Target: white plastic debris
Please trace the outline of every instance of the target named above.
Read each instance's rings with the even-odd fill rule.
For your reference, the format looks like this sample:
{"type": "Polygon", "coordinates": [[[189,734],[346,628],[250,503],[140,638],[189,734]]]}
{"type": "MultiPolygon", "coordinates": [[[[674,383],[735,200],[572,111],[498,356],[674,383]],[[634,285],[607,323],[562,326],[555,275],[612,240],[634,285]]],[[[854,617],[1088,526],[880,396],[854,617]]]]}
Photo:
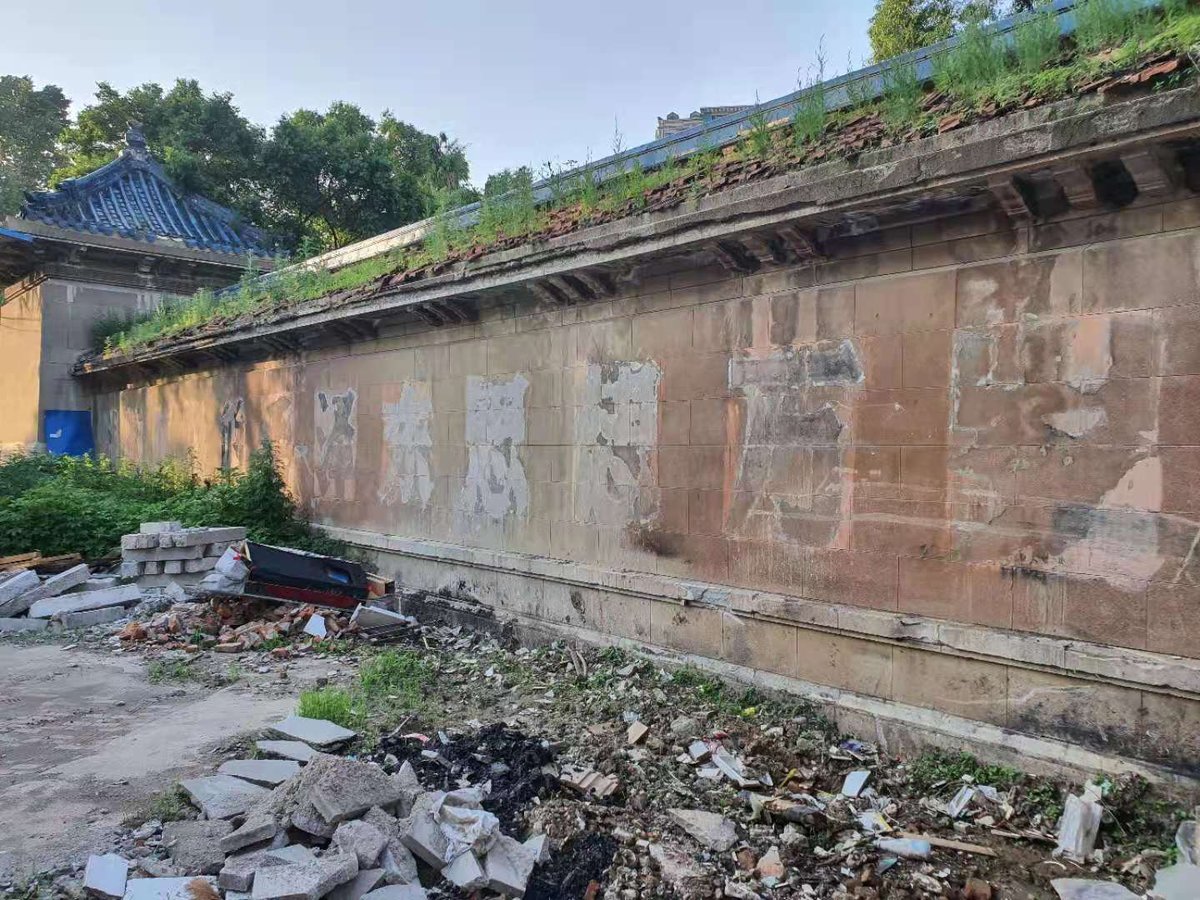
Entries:
{"type": "Polygon", "coordinates": [[[1200,829],[1197,822],[1192,819],[1181,823],[1176,831],[1175,842],[1180,854],[1179,858],[1181,862],[1193,865],[1200,865],[1200,829]]]}
{"type": "Polygon", "coordinates": [[[841,791],[842,795],[849,798],[853,798],[858,797],[865,785],[871,773],[867,770],[855,770],[846,775],[841,791]]]}
{"type": "Polygon", "coordinates": [[[1087,879],[1057,879],[1050,882],[1061,900],[1137,900],[1137,896],[1120,884],[1113,882],[1104,882],[1087,879]]]}
{"type": "Polygon", "coordinates": [[[249,572],[236,545],[226,549],[213,568],[199,583],[200,590],[218,594],[239,595],[243,593],[249,572]]]}
{"type": "Polygon", "coordinates": [[[326,621],[324,616],[317,614],[313,614],[308,620],[304,628],[304,633],[319,639],[324,639],[328,635],[326,621]]]}
{"type": "Polygon", "coordinates": [[[1079,863],[1084,862],[1094,849],[1103,813],[1103,807],[1093,798],[1097,794],[1086,790],[1084,797],[1072,795],[1067,798],[1059,827],[1057,848],[1053,851],[1053,856],[1062,856],[1079,863]]]}
{"type": "Polygon", "coordinates": [[[1159,900],[1195,900],[1200,897],[1200,866],[1181,862],[1174,865],[1158,870],[1151,895],[1159,900]]]}
{"type": "Polygon", "coordinates": [[[485,854],[495,841],[499,832],[499,821],[495,815],[482,809],[482,794],[476,787],[449,792],[433,802],[431,814],[448,843],[445,860],[451,860],[470,849],[479,855],[485,854]]]}
{"type": "Polygon", "coordinates": [[[932,846],[928,841],[914,838],[880,838],[875,841],[876,847],[886,853],[910,859],[928,859],[932,853],[932,846]]]}

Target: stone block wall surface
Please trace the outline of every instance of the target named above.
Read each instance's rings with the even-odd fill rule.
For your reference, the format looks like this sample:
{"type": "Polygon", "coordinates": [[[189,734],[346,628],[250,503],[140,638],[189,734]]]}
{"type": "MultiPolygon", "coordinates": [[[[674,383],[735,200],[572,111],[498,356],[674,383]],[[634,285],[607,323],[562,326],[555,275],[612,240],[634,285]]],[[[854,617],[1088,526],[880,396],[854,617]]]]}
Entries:
{"type": "MultiPolygon", "coordinates": [[[[600,632],[1013,729],[1062,736],[1186,768],[1200,764],[1198,691],[1085,672],[1067,661],[1071,644],[1119,648],[1132,659],[1200,658],[1200,202],[1183,198],[1042,224],[1015,224],[989,213],[899,228],[840,243],[829,260],[745,276],[691,261],[647,266],[637,285],[604,302],[558,308],[525,296],[486,303],[476,324],[395,330],[374,340],[131,387],[95,398],[102,443],[126,458],[149,461],[194,450],[204,466],[239,465],[262,439],[276,440],[290,482],[313,518],[332,527],[483,551],[571,561],[594,574],[570,587],[516,573],[483,601],[512,614],[545,621],[583,618],[600,632]],[[710,592],[693,605],[604,587],[602,571],[735,588],[776,598],[767,611],[729,609],[710,592]],[[888,614],[889,629],[911,622],[969,626],[979,651],[934,652],[867,624],[867,613],[888,614]],[[1046,662],[1005,661],[1005,641],[1055,650],[1046,662]],[[819,609],[837,607],[836,625],[818,623],[819,609]]],[[[412,559],[397,567],[402,582],[430,563],[412,559]]]]}

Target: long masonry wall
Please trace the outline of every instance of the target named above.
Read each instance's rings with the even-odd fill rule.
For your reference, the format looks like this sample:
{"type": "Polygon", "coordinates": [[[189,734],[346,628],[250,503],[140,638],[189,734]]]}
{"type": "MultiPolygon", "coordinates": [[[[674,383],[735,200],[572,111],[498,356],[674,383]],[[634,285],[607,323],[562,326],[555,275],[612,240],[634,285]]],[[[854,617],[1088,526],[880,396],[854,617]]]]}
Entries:
{"type": "Polygon", "coordinates": [[[1200,759],[1200,201],[1178,200],[1040,225],[1017,225],[989,213],[881,232],[839,245],[834,258],[812,266],[735,276],[700,257],[650,267],[615,299],[563,309],[520,296],[486,304],[478,324],[402,331],[371,341],[140,385],[96,397],[99,442],[118,455],[147,462],[194,450],[203,466],[239,465],[265,437],[277,441],[290,482],[315,519],[380,552],[403,583],[477,599],[525,622],[662,647],[807,687],[870,718],[885,700],[911,715],[1029,735],[1197,773],[1200,759]]]}

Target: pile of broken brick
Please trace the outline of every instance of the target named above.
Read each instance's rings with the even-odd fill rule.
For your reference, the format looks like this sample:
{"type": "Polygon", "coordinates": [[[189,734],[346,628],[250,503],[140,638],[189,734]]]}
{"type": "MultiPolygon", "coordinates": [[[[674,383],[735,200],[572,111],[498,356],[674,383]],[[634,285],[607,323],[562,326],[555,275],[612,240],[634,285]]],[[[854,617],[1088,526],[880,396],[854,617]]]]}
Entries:
{"type": "Polygon", "coordinates": [[[151,619],[127,623],[117,636],[123,644],[133,645],[145,643],[192,653],[207,649],[228,654],[262,649],[277,658],[289,658],[295,651],[294,643],[311,638],[316,642],[351,632],[350,616],[309,606],[301,607],[256,599],[214,598],[205,602],[178,603],[151,619]]]}
{"type": "Polygon", "coordinates": [[[462,785],[451,791],[425,791],[411,765],[405,763],[390,775],[378,764],[328,753],[357,736],[354,732],[327,721],[292,716],[273,727],[280,739],[257,741],[258,752],[272,758],[228,760],[213,775],[184,780],[179,784],[204,818],[165,823],[156,842],[157,825],[144,828],[143,845],[156,844],[169,854],[169,861],[142,856],[132,877],[128,860],[114,853],[90,857],[84,875],[84,891],[101,900],[213,900],[222,890],[227,900],[423,900],[428,896],[424,884],[443,883],[468,893],[484,890],[521,898],[536,864],[547,859],[546,835],[536,835],[523,842],[501,832],[498,818],[482,808],[490,785],[462,785]]]}

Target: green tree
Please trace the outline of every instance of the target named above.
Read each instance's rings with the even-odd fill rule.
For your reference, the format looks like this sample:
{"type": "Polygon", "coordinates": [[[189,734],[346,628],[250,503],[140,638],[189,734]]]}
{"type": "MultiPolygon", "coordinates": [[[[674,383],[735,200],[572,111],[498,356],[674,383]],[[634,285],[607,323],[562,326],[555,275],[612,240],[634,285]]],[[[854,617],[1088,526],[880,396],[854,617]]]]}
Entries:
{"type": "Polygon", "coordinates": [[[397,163],[392,144],[373,120],[353,104],[335,101],[325,113],[302,109],[280,119],[264,149],[262,175],[267,201],[268,224],[298,240],[308,235],[318,237],[326,247],[336,247],[392,229],[425,216],[427,203],[419,175],[397,163]]]}
{"type": "Polygon", "coordinates": [[[31,78],[23,76],[0,75],[0,215],[18,212],[25,191],[43,188],[58,161],[57,137],[67,123],[69,102],[59,87],[50,84],[36,90],[31,78]]]}
{"type": "Polygon", "coordinates": [[[880,61],[920,48],[950,36],[956,27],[957,11],[953,0],[878,0],[868,31],[874,59],[880,61]]]}
{"type": "Polygon", "coordinates": [[[519,189],[526,190],[533,184],[533,174],[530,166],[522,166],[516,169],[506,168],[489,175],[485,183],[483,194],[487,197],[496,197],[519,189]]]}
{"type": "Polygon", "coordinates": [[[241,114],[229,93],[206,94],[196,80],[178,79],[169,91],[154,83],[143,84],[122,93],[103,81],[98,85],[95,102],[81,110],[75,122],[61,136],[69,161],[54,174],[54,182],[88,173],[116,156],[124,144],[129,123],[140,122],[151,153],[162,162],[168,175],[183,188],[239,210],[254,219],[261,210],[257,186],[264,132],[241,114]]]}
{"type": "Polygon", "coordinates": [[[463,146],[443,133],[435,135],[424,133],[412,125],[397,119],[386,110],[379,121],[379,131],[389,146],[391,155],[399,170],[410,175],[416,179],[425,197],[425,215],[433,215],[439,211],[439,207],[463,205],[478,199],[480,195],[468,184],[469,166],[463,146]]]}

